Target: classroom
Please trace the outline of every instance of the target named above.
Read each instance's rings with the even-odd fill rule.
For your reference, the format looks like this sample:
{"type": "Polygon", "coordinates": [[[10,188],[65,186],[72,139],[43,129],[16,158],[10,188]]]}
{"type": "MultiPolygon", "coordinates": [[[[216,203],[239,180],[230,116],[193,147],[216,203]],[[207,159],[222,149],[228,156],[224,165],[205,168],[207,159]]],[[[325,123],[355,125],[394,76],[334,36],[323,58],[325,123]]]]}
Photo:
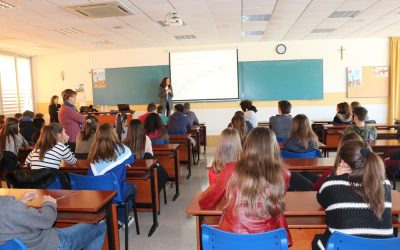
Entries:
{"type": "MultiPolygon", "coordinates": [[[[360,236],[357,240],[344,238],[355,249],[399,249],[399,235],[400,195],[397,190],[400,172],[400,0],[49,0],[0,0],[0,167],[1,177],[0,198],[13,197],[9,206],[0,204],[0,216],[6,218],[18,199],[39,211],[45,208],[52,210],[52,222],[46,227],[54,233],[39,244],[62,244],[61,234],[56,228],[84,225],[78,230],[102,233],[87,240],[96,249],[230,249],[260,249],[255,239],[242,237],[279,228],[285,249],[327,249],[327,240],[335,231],[360,236]],[[330,224],[337,217],[335,204],[326,205],[322,195],[330,191],[354,193],[360,206],[367,206],[371,224],[362,229],[342,223],[330,224]],[[254,167],[253,178],[278,192],[265,195],[252,185],[250,198],[238,188],[245,184],[245,167],[254,167]],[[98,184],[109,170],[119,182],[119,190],[98,184]],[[43,183],[25,184],[21,179],[36,174],[51,176],[43,183]],[[221,245],[209,246],[207,231],[217,234],[215,228],[221,229],[221,245]],[[291,117],[284,136],[280,135],[284,124],[274,125],[273,118],[282,116],[291,117]],[[49,163],[39,149],[57,151],[60,158],[49,163]],[[106,135],[115,148],[102,157],[102,141],[106,135]],[[268,229],[257,228],[255,219],[246,217],[250,214],[268,220],[268,229]],[[350,151],[362,160],[362,167],[346,160],[350,151]],[[182,119],[191,124],[175,130],[174,119],[182,119]],[[374,182],[361,185],[370,171],[376,171],[374,182]],[[237,234],[236,242],[224,239],[223,230],[237,234]],[[377,189],[381,194],[380,205],[369,198],[377,189]],[[256,168],[253,160],[277,167],[271,171],[267,166],[256,168]],[[99,177],[96,187],[88,188],[89,178],[99,177]],[[336,188],[335,179],[350,183],[336,188]],[[374,234],[376,215],[381,232],[374,234]],[[276,204],[269,204],[268,195],[276,196],[276,204]],[[236,198],[243,198],[246,205],[238,205],[236,198]],[[346,140],[348,133],[362,136],[346,140]],[[372,243],[371,238],[391,238],[372,243]],[[350,230],[368,230],[370,233],[355,233],[350,230]],[[8,129],[15,126],[17,138],[8,129]],[[55,107],[55,116],[51,117],[51,104],[55,107]],[[382,218],[389,218],[390,223],[384,225],[382,218]],[[33,130],[22,128],[28,122],[33,130]],[[223,151],[229,142],[231,152],[223,151]],[[256,160],[250,150],[258,151],[256,160]],[[54,105],[54,95],[61,106],[54,105]],[[301,151],[289,149],[300,145],[301,151]],[[51,135],[56,139],[44,142],[51,135]],[[282,170],[273,178],[277,168],[282,170]],[[82,148],[82,140],[89,143],[82,148]]],[[[16,237],[0,238],[0,249],[8,249],[5,242],[16,237]]],[[[23,245],[34,246],[28,238],[20,238],[23,245]]],[[[43,245],[37,245],[32,249],[45,249],[43,245]]],[[[276,244],[266,239],[263,244],[276,244]]]]}

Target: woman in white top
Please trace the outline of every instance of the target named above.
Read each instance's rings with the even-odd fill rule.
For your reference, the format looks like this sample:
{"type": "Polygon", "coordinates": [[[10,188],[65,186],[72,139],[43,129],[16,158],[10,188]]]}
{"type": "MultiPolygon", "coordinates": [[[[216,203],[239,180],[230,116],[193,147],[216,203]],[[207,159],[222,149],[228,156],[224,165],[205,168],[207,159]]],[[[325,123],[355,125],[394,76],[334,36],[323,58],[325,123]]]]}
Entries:
{"type": "Polygon", "coordinates": [[[28,156],[25,163],[30,165],[31,169],[52,168],[59,169],[61,163],[61,159],[71,164],[75,164],[77,160],[71,151],[68,146],[64,145],[69,141],[69,136],[65,132],[64,128],[60,124],[56,123],[51,124],[43,127],[39,138],[37,143],[34,148],[28,156]]]}

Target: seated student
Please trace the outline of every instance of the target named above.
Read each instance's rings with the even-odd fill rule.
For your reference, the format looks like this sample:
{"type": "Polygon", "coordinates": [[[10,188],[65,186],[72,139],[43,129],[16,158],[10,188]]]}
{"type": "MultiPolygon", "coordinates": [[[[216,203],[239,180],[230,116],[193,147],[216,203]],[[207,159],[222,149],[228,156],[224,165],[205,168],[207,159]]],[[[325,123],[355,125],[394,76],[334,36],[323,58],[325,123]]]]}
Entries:
{"type": "Polygon", "coordinates": [[[167,125],[168,121],[168,117],[163,113],[165,113],[164,108],[160,105],[158,106],[157,107],[157,113],[160,117],[164,125],[167,125]]]}
{"type": "Polygon", "coordinates": [[[27,111],[24,111],[23,115],[19,121],[19,126],[21,135],[31,144],[33,144],[31,140],[32,139],[32,135],[34,131],[33,121],[34,115],[35,114],[31,111],[25,110],[27,111]]]}
{"type": "MultiPolygon", "coordinates": [[[[331,175],[337,167],[339,162],[338,158],[336,157],[334,169],[329,169],[325,171],[319,176],[313,173],[309,172],[303,172],[299,173],[295,172],[292,172],[289,191],[318,191],[323,183],[327,177],[331,175]]],[[[350,140],[358,140],[362,141],[362,138],[358,134],[354,133],[348,133],[343,135],[340,140],[337,149],[338,153],[342,145],[346,142],[350,140]]]]}
{"type": "Polygon", "coordinates": [[[245,141],[247,136],[251,130],[248,129],[247,124],[244,118],[241,114],[235,114],[231,120],[230,127],[235,129],[238,131],[241,142],[242,146],[243,145],[245,141]]]}
{"type": "Polygon", "coordinates": [[[126,113],[118,113],[116,117],[115,126],[115,130],[119,140],[122,141],[126,138],[127,134],[127,129],[128,131],[127,124],[127,117],[126,113]]]}
{"type": "Polygon", "coordinates": [[[12,196],[0,196],[0,214],[2,221],[0,228],[0,244],[13,239],[20,239],[26,247],[31,250],[56,249],[60,250],[83,249],[102,249],[104,241],[106,229],[106,224],[103,220],[97,224],[86,224],[80,223],[69,227],[61,228],[57,228],[53,227],[57,216],[57,200],[49,195],[43,196],[42,203],[40,208],[34,208],[27,205],[31,200],[38,199],[38,195],[34,192],[27,192],[21,196],[19,200],[12,196]]]}
{"type": "MultiPolygon", "coordinates": [[[[7,118],[3,127],[1,128],[0,133],[0,161],[3,157],[3,152],[6,151],[11,152],[16,157],[18,154],[19,148],[28,146],[28,143],[24,138],[19,132],[18,125],[18,120],[15,118],[8,117],[10,118],[7,118]]],[[[15,161],[15,165],[13,164],[15,166],[6,166],[8,167],[16,167],[17,163],[17,161],[15,161]]],[[[4,168],[5,166],[1,166],[1,168],[4,168]]]]}
{"type": "Polygon", "coordinates": [[[244,145],[242,153],[237,163],[234,172],[230,178],[228,183],[226,196],[227,200],[218,228],[224,231],[236,233],[260,233],[281,228],[285,228],[291,245],[291,240],[290,233],[284,215],[284,197],[289,184],[290,176],[290,172],[282,166],[279,154],[280,150],[273,131],[267,128],[257,127],[251,131],[244,145]]]}
{"type": "Polygon", "coordinates": [[[147,109],[147,113],[144,114],[138,117],[139,121],[140,120],[143,124],[149,114],[152,113],[154,113],[156,110],[156,105],[154,103],[150,103],[149,105],[148,103],[147,109]]]}
{"type": "Polygon", "coordinates": [[[312,250],[324,249],[332,232],[336,231],[361,237],[374,238],[389,238],[393,237],[392,217],[391,189],[390,182],[385,179],[385,171],[383,163],[381,159],[376,153],[372,152],[370,147],[366,142],[355,140],[345,142],[338,153],[339,163],[334,175],[329,176],[321,187],[317,194],[317,199],[321,206],[326,209],[326,221],[328,228],[323,235],[316,235],[312,244],[312,250]]]}
{"type": "Polygon", "coordinates": [[[15,113],[14,115],[14,119],[15,118],[19,121],[22,117],[23,116],[22,113],[15,113]]]}
{"type": "Polygon", "coordinates": [[[225,128],[221,133],[219,142],[216,149],[214,159],[211,166],[208,171],[209,184],[212,184],[216,178],[223,170],[225,165],[229,163],[237,161],[242,150],[241,142],[240,139],[239,134],[237,130],[232,128],[225,128]]]}
{"type": "Polygon", "coordinates": [[[354,112],[355,109],[362,106],[361,105],[358,101],[352,101],[354,102],[350,102],[352,103],[350,104],[352,112],[354,112]]]}
{"type": "Polygon", "coordinates": [[[184,110],[183,112],[189,119],[193,127],[193,125],[195,125],[199,124],[198,118],[197,118],[196,114],[192,111],[191,110],[190,103],[184,103],[183,106],[184,110]]]}
{"type": "Polygon", "coordinates": [[[71,164],[75,164],[77,160],[66,144],[69,138],[61,124],[56,123],[52,123],[43,127],[38,141],[31,152],[29,154],[24,163],[30,165],[31,169],[52,168],[59,169],[61,164],[61,159],[71,164]]]}
{"type": "Polygon", "coordinates": [[[0,130],[2,128],[5,122],[6,117],[4,115],[0,115],[0,130]]]}
{"type": "Polygon", "coordinates": [[[239,135],[236,129],[231,128],[227,128],[222,131],[219,143],[216,150],[214,160],[211,167],[209,168],[208,173],[209,181],[210,185],[201,195],[199,200],[199,204],[202,209],[210,209],[216,206],[220,200],[224,197],[228,182],[231,176],[235,169],[237,160],[239,159],[242,148],[240,141],[239,135]]]}
{"type": "MultiPolygon", "coordinates": [[[[93,143],[90,151],[88,157],[90,163],[90,167],[88,173],[89,176],[96,176],[103,175],[107,173],[114,173],[118,180],[121,192],[121,197],[126,197],[135,192],[135,186],[129,183],[126,183],[126,164],[130,164],[134,163],[134,157],[130,149],[119,141],[115,132],[110,124],[106,123],[99,126],[95,134],[93,143]]],[[[121,225],[125,222],[124,208],[117,208],[118,215],[118,219],[121,225]]],[[[133,221],[133,217],[129,215],[128,221],[128,225],[131,225],[133,221]]],[[[129,203],[129,212],[133,206],[133,203],[129,203]]]]}
{"type": "Polygon", "coordinates": [[[182,104],[176,104],[174,107],[174,113],[168,117],[168,126],[167,131],[170,133],[181,133],[186,134],[188,129],[190,129],[192,126],[190,119],[183,113],[184,109],[182,104]]]}
{"type": "Polygon", "coordinates": [[[245,120],[250,122],[253,128],[257,127],[258,125],[256,113],[257,111],[256,107],[252,105],[252,101],[248,100],[244,100],[240,102],[240,104],[241,108],[244,113],[244,116],[245,120]]]}
{"type": "Polygon", "coordinates": [[[94,135],[97,129],[98,125],[98,120],[95,116],[91,115],[87,115],[85,119],[83,130],[77,135],[75,153],[83,158],[85,159],[88,158],[83,156],[87,156],[90,151],[92,145],[94,140],[94,135]]]}
{"type": "Polygon", "coordinates": [[[38,118],[44,119],[44,114],[40,113],[37,113],[35,114],[33,119],[38,118]]]}
{"type": "Polygon", "coordinates": [[[318,150],[318,137],[312,129],[308,117],[303,114],[299,114],[294,117],[292,121],[291,129],[289,138],[286,139],[283,144],[283,150],[295,153],[302,153],[309,152],[314,150],[318,150]]]}
{"type": "Polygon", "coordinates": [[[153,143],[157,142],[158,144],[163,143],[167,144],[169,141],[169,137],[164,125],[163,124],[159,115],[154,113],[151,113],[147,118],[144,123],[144,127],[146,135],[150,138],[153,143]]]}
{"type": "Polygon", "coordinates": [[[368,120],[368,110],[363,107],[359,107],[354,109],[354,125],[346,128],[344,131],[345,133],[349,133],[353,132],[358,134],[359,135],[360,135],[363,140],[376,140],[377,136],[377,131],[376,127],[368,126],[365,123],[366,120],[368,120]]]}
{"type": "Polygon", "coordinates": [[[342,103],[337,104],[337,112],[333,120],[333,124],[338,124],[336,125],[345,124],[351,124],[352,122],[352,114],[350,105],[346,102],[342,102],[342,103]]]}
{"type": "Polygon", "coordinates": [[[271,128],[275,133],[277,137],[278,138],[285,139],[289,137],[290,130],[292,122],[292,116],[290,115],[292,106],[290,102],[285,100],[282,100],[278,102],[278,114],[275,116],[271,116],[269,120],[269,128],[271,128]]]}
{"type": "Polygon", "coordinates": [[[38,139],[39,139],[41,130],[44,126],[45,124],[45,120],[42,118],[36,117],[38,118],[34,118],[33,121],[34,131],[32,135],[32,139],[31,140],[32,144],[36,144],[38,139]]]}

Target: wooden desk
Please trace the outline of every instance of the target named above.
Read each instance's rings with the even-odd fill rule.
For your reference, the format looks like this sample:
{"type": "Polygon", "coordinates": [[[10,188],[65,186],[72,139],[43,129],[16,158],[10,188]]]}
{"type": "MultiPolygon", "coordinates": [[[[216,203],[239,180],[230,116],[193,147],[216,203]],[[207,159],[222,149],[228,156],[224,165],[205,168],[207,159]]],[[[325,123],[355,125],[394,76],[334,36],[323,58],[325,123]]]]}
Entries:
{"type": "MultiPolygon", "coordinates": [[[[157,162],[157,160],[136,160],[134,164],[128,165],[126,169],[126,182],[134,184],[137,188],[137,192],[135,197],[137,205],[136,207],[151,208],[153,217],[153,224],[150,230],[148,235],[151,236],[157,228],[159,224],[158,221],[158,211],[160,211],[158,187],[158,180],[155,165],[157,162]]],[[[60,170],[66,173],[73,173],[77,174],[86,175],[87,174],[90,163],[88,160],[78,160],[76,164],[72,165],[67,163],[63,161],[61,165],[60,170]]]]}
{"type": "Polygon", "coordinates": [[[258,127],[264,127],[268,128],[269,126],[269,122],[265,121],[262,121],[258,122],[258,127]]]}
{"type": "MultiPolygon", "coordinates": [[[[379,130],[398,129],[400,128],[400,124],[368,124],[368,126],[373,126],[377,128],[379,130]]],[[[345,128],[349,126],[353,126],[353,124],[345,124],[341,125],[333,124],[326,124],[325,123],[324,128],[345,128]]]]}
{"type": "Polygon", "coordinates": [[[197,152],[197,163],[196,160],[193,153],[193,157],[194,165],[196,165],[199,163],[201,150],[201,131],[199,126],[193,126],[188,132],[191,136],[196,142],[196,150],[192,151],[195,152],[197,152]]]}
{"type": "Polygon", "coordinates": [[[119,249],[119,243],[116,213],[112,214],[112,200],[116,194],[115,191],[100,191],[78,190],[55,190],[33,189],[6,189],[0,188],[0,195],[7,195],[16,197],[18,200],[25,192],[35,192],[39,196],[27,205],[38,208],[41,207],[41,200],[44,195],[50,195],[56,199],[57,199],[57,214],[56,225],[66,226],[71,224],[82,223],[96,223],[105,218],[107,222],[107,233],[109,249],[119,249]]]}
{"type": "Polygon", "coordinates": [[[333,168],[335,162],[335,158],[283,158],[282,161],[285,166],[292,172],[300,172],[304,171],[311,172],[321,173],[329,169],[333,168]]]}
{"type": "Polygon", "coordinates": [[[188,180],[191,176],[191,167],[193,160],[191,151],[192,145],[189,138],[190,134],[169,134],[169,137],[170,143],[174,144],[178,144],[180,145],[178,149],[179,151],[180,159],[180,163],[187,163],[188,173],[187,178],[188,180]]]}
{"type": "Polygon", "coordinates": [[[390,139],[392,140],[380,140],[370,141],[368,142],[375,152],[385,152],[386,150],[393,149],[400,149],[400,140],[394,139],[390,139]]]}
{"type": "MultiPolygon", "coordinates": [[[[113,124],[115,123],[117,114],[121,112],[116,113],[104,112],[91,112],[87,114],[95,115],[98,120],[99,124],[110,123],[108,124],[113,124]]],[[[131,112],[123,112],[127,114],[127,122],[129,122],[132,120],[134,111],[129,111],[131,112]]],[[[86,115],[84,114],[83,114],[84,116],[86,115]]]]}
{"type": "Polygon", "coordinates": [[[204,146],[203,154],[205,155],[206,154],[207,138],[207,134],[206,127],[205,123],[200,123],[195,125],[192,127],[197,128],[197,127],[199,128],[200,136],[200,145],[204,146]]]}
{"type": "Polygon", "coordinates": [[[175,182],[175,187],[176,191],[172,201],[174,201],[177,199],[180,193],[179,188],[180,167],[179,166],[179,154],[178,150],[179,144],[154,144],[153,146],[152,144],[153,150],[153,152],[155,157],[158,161],[165,169],[170,177],[169,180],[175,182]]]}
{"type": "MultiPolygon", "coordinates": [[[[310,249],[311,241],[316,233],[322,233],[326,230],[325,217],[325,211],[319,204],[316,199],[316,192],[311,191],[309,192],[288,192],[285,196],[285,206],[286,208],[284,213],[292,236],[293,242],[292,250],[299,250],[310,249]]],[[[198,250],[202,249],[201,244],[201,224],[209,224],[214,225],[218,224],[219,220],[226,202],[225,200],[221,200],[217,207],[211,210],[202,210],[199,206],[198,202],[201,191],[194,196],[194,197],[186,210],[186,214],[196,216],[196,224],[197,246],[198,250]]],[[[400,193],[397,191],[392,191],[392,215],[396,216],[400,214],[400,193]]]]}

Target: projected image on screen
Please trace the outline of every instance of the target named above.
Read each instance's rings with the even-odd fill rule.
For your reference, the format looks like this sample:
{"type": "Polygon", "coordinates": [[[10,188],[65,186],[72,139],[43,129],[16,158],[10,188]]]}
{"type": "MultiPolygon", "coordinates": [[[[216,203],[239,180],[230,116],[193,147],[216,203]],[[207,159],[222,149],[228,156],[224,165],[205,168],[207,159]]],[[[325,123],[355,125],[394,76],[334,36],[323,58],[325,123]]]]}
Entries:
{"type": "Polygon", "coordinates": [[[171,80],[173,88],[175,101],[198,100],[238,99],[239,95],[238,90],[237,57],[237,52],[234,48],[229,50],[198,51],[190,52],[170,52],[170,58],[171,80]]]}

